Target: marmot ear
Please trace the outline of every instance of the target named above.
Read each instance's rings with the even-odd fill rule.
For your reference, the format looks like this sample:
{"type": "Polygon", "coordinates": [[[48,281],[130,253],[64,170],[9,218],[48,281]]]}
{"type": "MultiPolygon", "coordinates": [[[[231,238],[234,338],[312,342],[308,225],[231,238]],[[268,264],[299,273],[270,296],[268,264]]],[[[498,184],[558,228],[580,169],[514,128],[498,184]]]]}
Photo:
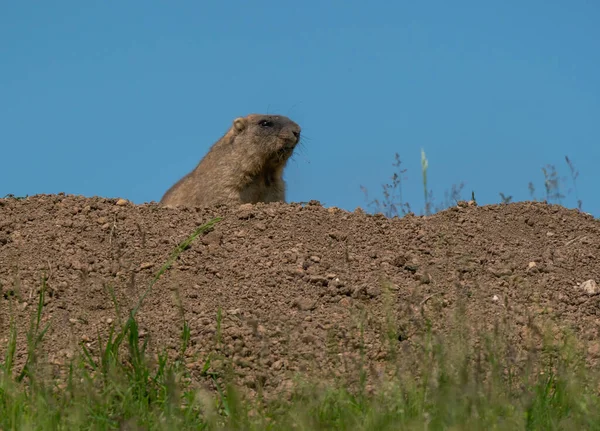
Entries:
{"type": "Polygon", "coordinates": [[[236,118],[233,123],[234,129],[238,132],[240,132],[244,130],[247,126],[247,119],[242,117],[238,117],[240,118],[236,118]]]}

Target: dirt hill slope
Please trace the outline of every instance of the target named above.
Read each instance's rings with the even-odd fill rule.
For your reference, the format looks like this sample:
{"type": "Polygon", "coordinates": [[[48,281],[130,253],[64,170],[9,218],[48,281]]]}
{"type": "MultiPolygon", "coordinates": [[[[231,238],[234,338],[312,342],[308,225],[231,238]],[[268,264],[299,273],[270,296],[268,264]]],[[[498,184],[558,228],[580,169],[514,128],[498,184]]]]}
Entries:
{"type": "Polygon", "coordinates": [[[599,354],[600,295],[585,291],[586,280],[600,281],[600,223],[592,217],[557,206],[529,203],[451,209],[427,218],[410,216],[402,219],[389,219],[314,205],[276,204],[204,210],[168,209],[152,204],[137,206],[113,199],[42,195],[21,199],[0,199],[0,355],[4,355],[11,311],[19,323],[19,361],[23,362],[25,347],[23,339],[44,273],[48,276],[48,291],[43,319],[52,323],[44,345],[52,362],[61,364],[71,357],[82,341],[97,354],[97,337],[130,311],[175,246],[215,215],[224,217],[209,234],[197,238],[157,282],[138,313],[143,337],[148,337],[153,348],[179,349],[182,321],[178,300],[191,327],[191,345],[188,351],[189,368],[198,375],[209,352],[217,351],[232,361],[242,383],[251,388],[280,389],[296,371],[342,374],[350,370],[360,346],[365,346],[366,359],[374,370],[389,353],[390,323],[398,350],[410,345],[429,321],[441,335],[452,330],[457,305],[465,305],[467,323],[475,329],[509,319],[513,323],[509,336],[517,346],[525,339],[532,320],[548,318],[572,329],[589,344],[589,360],[594,362],[599,354]],[[114,289],[119,309],[117,314],[109,292],[114,289]]]}

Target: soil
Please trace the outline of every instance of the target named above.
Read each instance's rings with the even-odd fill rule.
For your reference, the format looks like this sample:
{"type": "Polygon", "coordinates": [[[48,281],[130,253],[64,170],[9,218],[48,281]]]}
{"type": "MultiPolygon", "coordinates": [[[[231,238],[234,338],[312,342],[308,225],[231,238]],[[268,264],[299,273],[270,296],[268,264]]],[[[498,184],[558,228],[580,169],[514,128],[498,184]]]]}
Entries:
{"type": "Polygon", "coordinates": [[[180,350],[183,319],[189,323],[191,335],[185,361],[193,379],[209,384],[202,371],[210,356],[212,369],[229,366],[242,387],[274,394],[287,387],[297,373],[338,376],[355,375],[360,357],[375,375],[392,353],[414,346],[429,324],[440,336],[450,336],[458,321],[468,327],[475,340],[479,331],[510,320],[509,340],[523,349],[535,323],[550,320],[574,332],[589,347],[587,361],[594,364],[600,355],[600,295],[592,280],[600,282],[600,223],[592,216],[558,206],[529,202],[480,207],[463,204],[428,217],[407,216],[400,219],[323,207],[316,201],[306,205],[276,203],[202,209],[169,209],[153,203],[136,206],[122,199],[88,198],[60,194],[0,199],[0,358],[5,354],[11,317],[18,323],[17,366],[22,366],[26,355],[26,332],[36,307],[43,276],[48,277],[42,322],[51,324],[42,344],[48,360],[57,366],[68,363],[84,343],[94,356],[99,353],[99,337],[105,340],[110,327],[122,323],[178,244],[215,216],[224,217],[209,233],[199,236],[157,281],[137,313],[141,337],[148,340],[151,351],[166,349],[174,356],[180,350]],[[463,310],[463,318],[456,320],[457,310],[463,310]]]}

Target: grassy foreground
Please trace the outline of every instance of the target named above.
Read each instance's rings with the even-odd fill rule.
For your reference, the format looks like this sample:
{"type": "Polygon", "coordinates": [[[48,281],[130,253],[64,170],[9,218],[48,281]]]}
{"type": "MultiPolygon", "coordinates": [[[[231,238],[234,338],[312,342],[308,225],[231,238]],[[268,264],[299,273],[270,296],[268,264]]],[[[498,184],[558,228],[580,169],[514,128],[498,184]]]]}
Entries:
{"type": "MultiPolygon", "coordinates": [[[[600,400],[597,393],[600,381],[594,372],[584,366],[583,354],[569,336],[544,344],[541,352],[518,364],[504,331],[498,330],[483,337],[476,349],[460,329],[451,338],[439,339],[429,331],[421,335],[411,358],[389,355],[388,369],[395,370],[370,387],[363,383],[351,388],[341,383],[311,383],[308,377],[287,397],[275,397],[275,401],[244,399],[227,378],[211,371],[210,358],[206,358],[205,377],[213,381],[218,390],[213,393],[202,389],[192,381],[185,365],[185,354],[190,332],[187,322],[182,323],[180,354],[170,358],[165,352],[156,359],[146,351],[146,342],[140,339],[135,315],[142,300],[122,326],[114,328],[101,345],[99,357],[93,357],[83,344],[79,353],[64,368],[61,376],[46,363],[41,343],[48,327],[41,327],[45,290],[42,282],[38,306],[27,335],[27,359],[23,367],[15,369],[14,362],[17,349],[16,322],[12,321],[3,361],[0,365],[0,430],[116,429],[139,430],[232,429],[252,430],[279,429],[317,430],[322,429],[375,430],[419,429],[503,429],[507,430],[600,429],[600,400]]],[[[177,248],[157,274],[141,299],[149,294],[153,285],[194,238],[217,221],[213,221],[201,227],[177,248]]],[[[386,335],[392,344],[398,340],[393,331],[386,335]]]]}

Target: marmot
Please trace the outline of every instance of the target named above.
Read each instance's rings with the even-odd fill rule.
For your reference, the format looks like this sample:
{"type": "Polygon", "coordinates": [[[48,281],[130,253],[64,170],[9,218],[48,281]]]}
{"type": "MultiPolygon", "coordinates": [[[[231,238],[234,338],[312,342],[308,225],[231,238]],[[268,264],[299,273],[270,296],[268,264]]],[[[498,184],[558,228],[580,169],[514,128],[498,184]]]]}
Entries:
{"type": "Polygon", "coordinates": [[[161,203],[167,206],[208,206],[216,204],[234,204],[285,201],[285,184],[283,178],[283,170],[300,138],[300,127],[286,116],[252,114],[245,117],[236,118],[228,132],[214,144],[193,171],[189,173],[170,188],[161,199],[161,203]]]}

